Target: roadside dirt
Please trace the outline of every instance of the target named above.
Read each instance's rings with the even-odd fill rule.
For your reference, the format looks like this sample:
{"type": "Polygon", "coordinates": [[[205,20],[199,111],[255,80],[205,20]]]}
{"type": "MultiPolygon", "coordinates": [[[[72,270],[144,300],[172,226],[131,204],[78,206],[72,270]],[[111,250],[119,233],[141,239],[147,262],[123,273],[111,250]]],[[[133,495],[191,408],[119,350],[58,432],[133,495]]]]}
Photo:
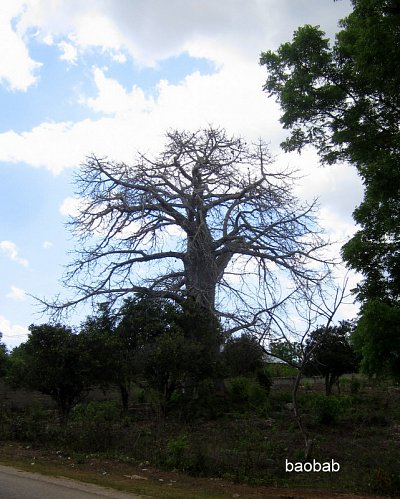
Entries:
{"type": "Polygon", "coordinates": [[[148,497],[172,499],[232,498],[255,499],[269,498],[284,499],[316,499],[339,498],[348,499],[373,498],[377,499],[381,496],[358,495],[327,490],[292,489],[286,488],[262,487],[253,487],[236,484],[220,479],[193,477],[177,472],[169,472],[156,470],[146,463],[134,464],[123,463],[109,459],[99,459],[90,455],[86,456],[72,457],[59,451],[53,451],[35,448],[14,443],[0,443],[0,464],[11,465],[21,469],[53,476],[62,476],[85,482],[93,483],[148,497]]]}

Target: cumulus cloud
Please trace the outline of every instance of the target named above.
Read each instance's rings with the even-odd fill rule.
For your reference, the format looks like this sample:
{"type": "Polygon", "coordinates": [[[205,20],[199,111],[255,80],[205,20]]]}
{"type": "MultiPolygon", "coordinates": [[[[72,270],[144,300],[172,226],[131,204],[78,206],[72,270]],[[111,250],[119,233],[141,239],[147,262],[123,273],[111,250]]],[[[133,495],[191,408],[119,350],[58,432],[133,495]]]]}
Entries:
{"type": "Polygon", "coordinates": [[[227,67],[212,75],[191,74],[175,85],[162,80],[158,85],[154,96],[146,96],[141,88],[135,86],[129,90],[124,89],[116,80],[108,77],[104,70],[96,68],[92,71],[96,88],[96,95],[82,100],[83,104],[100,114],[99,120],[87,119],[77,122],[49,122],[40,124],[31,130],[20,133],[9,131],[0,134],[0,161],[15,162],[24,162],[36,167],[44,167],[56,174],[67,168],[77,167],[91,153],[110,157],[115,160],[131,162],[137,150],[158,152],[162,145],[164,132],[170,128],[193,129],[211,124],[226,127],[230,132],[243,135],[254,141],[260,136],[278,145],[282,135],[278,126],[279,108],[260,91],[265,75],[262,69],[252,63],[246,67],[227,67]]]}
{"type": "Polygon", "coordinates": [[[29,263],[26,259],[19,257],[18,252],[18,250],[16,244],[10,241],[4,240],[0,242],[0,250],[4,253],[5,253],[8,258],[17,263],[25,267],[28,267],[29,263]]]}
{"type": "Polygon", "coordinates": [[[127,92],[121,84],[117,80],[107,77],[102,69],[95,67],[93,71],[94,82],[97,88],[97,96],[81,101],[96,112],[112,115],[124,115],[135,114],[139,115],[144,112],[149,111],[155,106],[152,98],[146,98],[142,89],[134,85],[131,90],[127,92]]]}
{"type": "Polygon", "coordinates": [[[69,216],[73,217],[78,215],[81,207],[82,205],[82,199],[75,197],[68,197],[63,200],[63,201],[59,209],[60,214],[65,217],[69,216]]]}
{"type": "Polygon", "coordinates": [[[25,299],[26,295],[25,291],[13,285],[12,285],[10,289],[9,293],[7,293],[6,297],[16,301],[22,301],[25,299]]]}
{"type": "Polygon", "coordinates": [[[16,0],[12,2],[6,1],[1,2],[0,15],[0,81],[10,89],[16,91],[26,91],[37,79],[36,72],[41,64],[31,58],[21,33],[13,27],[12,21],[20,13],[23,6],[23,1],[16,0]]]}
{"type": "Polygon", "coordinates": [[[298,0],[294,8],[293,0],[246,1],[242,0],[230,0],[228,4],[211,0],[196,2],[184,0],[151,0],[144,2],[137,0],[88,0],[84,2],[73,0],[61,2],[57,0],[26,0],[26,7],[19,23],[20,30],[25,31],[34,26],[40,29],[44,38],[50,34],[60,37],[72,34],[82,51],[96,46],[104,51],[125,48],[139,65],[154,66],[158,61],[180,54],[183,49],[194,55],[204,56],[204,51],[216,61],[223,63],[230,54],[237,58],[257,57],[261,50],[275,47],[282,39],[282,26],[290,36],[296,27],[306,22],[320,25],[331,35],[336,27],[336,20],[349,12],[351,5],[349,0],[327,4],[318,0],[298,0]]]}
{"type": "Polygon", "coordinates": [[[66,42],[68,41],[63,40],[56,45],[59,49],[61,53],[60,59],[68,62],[71,64],[75,64],[77,60],[77,57],[78,53],[77,48],[71,43],[66,42]]]}
{"type": "MultiPolygon", "coordinates": [[[[57,43],[64,60],[76,63],[79,52],[95,47],[110,52],[112,59],[128,53],[142,65],[154,65],[158,61],[184,52],[218,62],[219,71],[211,75],[191,74],[175,85],[160,80],[153,96],[146,95],[137,85],[127,90],[116,80],[108,77],[104,69],[93,68],[93,76],[97,94],[80,99],[82,103],[101,115],[98,120],[88,119],[77,122],[47,122],[21,133],[10,131],[0,134],[0,161],[23,162],[58,173],[67,168],[76,167],[92,152],[128,162],[136,150],[158,149],[164,131],[169,128],[196,128],[210,124],[221,126],[254,140],[261,136],[276,146],[284,136],[278,124],[280,109],[261,90],[266,77],[265,70],[257,65],[259,53],[274,44],[275,31],[282,28],[286,19],[287,38],[291,36],[291,22],[295,26],[313,19],[334,29],[337,19],[349,9],[349,0],[322,7],[319,1],[301,1],[295,10],[289,0],[270,0],[266,2],[247,2],[232,0],[228,6],[210,0],[206,0],[199,5],[181,0],[140,2],[135,0],[89,0],[85,2],[50,0],[20,0],[19,9],[18,32],[28,36],[33,26],[39,31],[35,37],[49,44],[57,43]]],[[[280,42],[283,35],[279,32],[280,42]]]]}
{"type": "Polygon", "coordinates": [[[42,247],[42,248],[46,250],[50,249],[53,245],[54,244],[50,241],[47,240],[43,242],[42,247]]]}
{"type": "Polygon", "coordinates": [[[24,326],[16,324],[12,324],[10,320],[6,319],[6,317],[0,315],[0,331],[3,335],[2,341],[7,345],[10,349],[18,345],[22,342],[26,340],[29,333],[28,328],[24,326]]]}

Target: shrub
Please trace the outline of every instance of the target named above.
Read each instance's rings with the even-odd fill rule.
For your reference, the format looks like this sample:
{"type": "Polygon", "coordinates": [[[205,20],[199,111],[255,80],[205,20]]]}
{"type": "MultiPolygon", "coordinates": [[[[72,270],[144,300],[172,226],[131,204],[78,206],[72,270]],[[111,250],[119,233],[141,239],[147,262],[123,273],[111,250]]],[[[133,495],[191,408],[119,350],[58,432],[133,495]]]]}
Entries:
{"type": "Polygon", "coordinates": [[[88,452],[101,452],[109,449],[117,438],[121,429],[119,405],[114,401],[104,401],[102,402],[91,402],[88,404],[80,404],[75,407],[71,414],[70,422],[64,433],[65,443],[74,450],[88,452]]]}
{"type": "Polygon", "coordinates": [[[182,433],[176,437],[168,440],[167,445],[168,456],[167,460],[167,464],[174,467],[179,469],[184,470],[184,455],[189,446],[187,434],[182,433]]]}
{"type": "Polygon", "coordinates": [[[71,411],[71,421],[88,423],[89,422],[95,423],[106,422],[116,422],[120,420],[120,409],[118,403],[114,401],[102,401],[96,402],[92,401],[87,404],[79,404],[71,411]]]}
{"type": "Polygon", "coordinates": [[[359,379],[353,376],[352,376],[350,384],[350,390],[351,394],[356,394],[359,392],[361,385],[361,383],[359,379]]]}
{"type": "Polygon", "coordinates": [[[334,424],[347,408],[349,407],[350,401],[349,397],[345,396],[329,396],[317,394],[312,397],[311,402],[312,407],[313,415],[315,419],[318,423],[327,425],[334,424]]]}
{"type": "Polygon", "coordinates": [[[228,388],[228,394],[232,403],[236,409],[243,410],[255,409],[259,411],[263,411],[268,398],[268,392],[260,383],[253,379],[242,376],[238,376],[238,377],[231,379],[228,388]]]}

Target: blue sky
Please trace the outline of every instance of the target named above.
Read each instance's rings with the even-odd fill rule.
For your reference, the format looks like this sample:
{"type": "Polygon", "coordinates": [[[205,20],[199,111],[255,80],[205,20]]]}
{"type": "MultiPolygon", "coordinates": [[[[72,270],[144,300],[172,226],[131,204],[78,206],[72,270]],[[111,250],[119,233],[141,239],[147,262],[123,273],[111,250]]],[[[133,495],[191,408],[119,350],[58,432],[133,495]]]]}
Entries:
{"type": "MultiPolygon", "coordinates": [[[[210,124],[225,127],[230,132],[255,140],[262,137],[269,142],[278,162],[300,168],[308,177],[298,188],[298,195],[309,200],[318,195],[320,199],[320,221],[332,238],[343,242],[355,231],[350,213],[362,197],[361,182],[347,164],[321,169],[314,151],[306,151],[302,156],[282,154],[278,145],[285,135],[279,124],[279,107],[261,89],[267,75],[257,62],[261,51],[276,48],[281,43],[290,39],[295,28],[305,23],[318,24],[331,36],[336,32],[338,20],[350,11],[350,1],[315,0],[227,0],[218,3],[213,0],[85,0],[2,0],[0,7],[0,200],[2,211],[0,226],[0,330],[7,345],[11,348],[25,339],[29,323],[46,322],[46,317],[37,315],[39,309],[30,295],[49,298],[62,291],[60,280],[75,242],[64,225],[76,204],[72,176],[87,154],[94,153],[129,162],[137,150],[156,153],[162,147],[164,131],[170,128],[193,129],[210,124]]],[[[347,313],[352,314],[355,309],[349,306],[347,313]]],[[[80,317],[70,319],[79,324],[80,317]]]]}

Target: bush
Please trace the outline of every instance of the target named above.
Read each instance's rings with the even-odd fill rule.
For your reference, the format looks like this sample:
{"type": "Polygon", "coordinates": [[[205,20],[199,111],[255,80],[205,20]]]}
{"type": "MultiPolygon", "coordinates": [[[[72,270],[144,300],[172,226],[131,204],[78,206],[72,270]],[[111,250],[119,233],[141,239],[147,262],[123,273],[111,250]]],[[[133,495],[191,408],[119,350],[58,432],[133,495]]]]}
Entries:
{"type": "Polygon", "coordinates": [[[350,405],[350,401],[349,397],[345,396],[332,396],[321,395],[317,394],[312,397],[311,402],[312,407],[313,415],[315,419],[319,424],[323,424],[327,425],[334,424],[343,413],[350,405]]]}
{"type": "Polygon", "coordinates": [[[257,380],[258,382],[262,387],[268,395],[269,395],[271,387],[273,383],[273,379],[269,371],[266,367],[257,370],[256,375],[257,380]]]}
{"type": "Polygon", "coordinates": [[[91,402],[88,404],[79,404],[73,409],[68,427],[65,430],[64,437],[66,445],[76,451],[91,452],[100,452],[108,450],[117,439],[121,429],[119,405],[114,401],[104,401],[102,402],[91,402]]]}
{"type": "Polygon", "coordinates": [[[259,411],[264,411],[268,396],[268,391],[255,380],[244,376],[240,376],[230,380],[227,391],[231,402],[236,409],[243,410],[255,409],[259,411]]]}
{"type": "Polygon", "coordinates": [[[37,405],[33,405],[24,410],[7,410],[5,407],[0,413],[0,440],[13,440],[30,442],[35,443],[42,443],[47,440],[51,432],[48,424],[48,414],[44,409],[37,405]]]}
{"type": "Polygon", "coordinates": [[[189,446],[187,434],[182,434],[174,438],[169,439],[167,443],[167,451],[168,453],[167,464],[175,468],[183,470],[185,469],[184,462],[184,455],[189,446]]]}
{"type": "Polygon", "coordinates": [[[103,422],[109,422],[111,423],[120,421],[120,408],[117,402],[113,401],[105,401],[95,402],[93,401],[87,404],[79,404],[71,411],[71,421],[88,423],[88,422],[97,424],[103,422]]]}
{"type": "Polygon", "coordinates": [[[353,376],[352,376],[350,384],[350,390],[351,394],[356,394],[359,392],[361,385],[361,383],[359,379],[353,376]]]}

